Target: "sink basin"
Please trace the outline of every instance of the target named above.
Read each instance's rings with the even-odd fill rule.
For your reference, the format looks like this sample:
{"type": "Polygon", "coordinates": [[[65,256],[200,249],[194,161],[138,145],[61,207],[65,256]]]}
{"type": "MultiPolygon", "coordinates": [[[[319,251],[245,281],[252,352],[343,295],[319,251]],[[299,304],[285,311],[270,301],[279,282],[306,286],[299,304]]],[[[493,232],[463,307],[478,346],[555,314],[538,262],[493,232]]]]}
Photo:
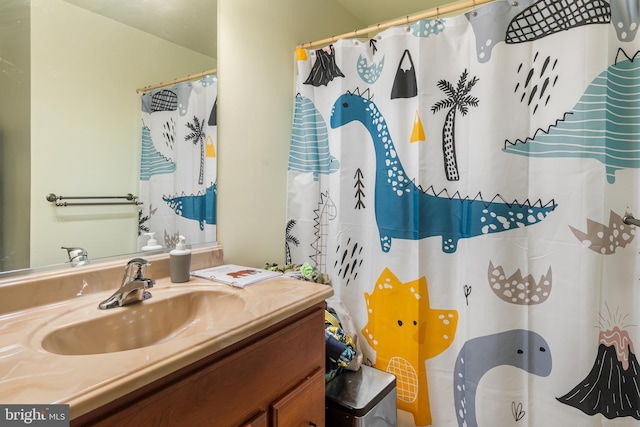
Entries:
{"type": "Polygon", "coordinates": [[[155,298],[139,303],[104,311],[95,309],[95,317],[85,320],[69,323],[47,334],[41,342],[43,348],[49,352],[64,355],[83,355],[109,353],[135,349],[164,343],[178,337],[189,336],[205,331],[214,325],[232,317],[244,308],[245,300],[236,294],[214,291],[190,291],[167,297],[155,298]]]}

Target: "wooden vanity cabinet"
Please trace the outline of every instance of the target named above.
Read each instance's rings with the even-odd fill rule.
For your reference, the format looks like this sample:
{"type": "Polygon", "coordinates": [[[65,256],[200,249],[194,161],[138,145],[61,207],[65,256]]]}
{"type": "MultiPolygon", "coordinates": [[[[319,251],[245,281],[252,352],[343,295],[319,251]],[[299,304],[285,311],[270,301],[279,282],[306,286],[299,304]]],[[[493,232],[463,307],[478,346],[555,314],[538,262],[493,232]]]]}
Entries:
{"type": "Polygon", "coordinates": [[[71,421],[71,426],[161,427],[166,426],[275,427],[324,426],[324,377],[325,353],[324,330],[324,303],[320,303],[206,358],[71,421]]]}
{"type": "Polygon", "coordinates": [[[263,411],[253,417],[249,420],[241,425],[241,427],[268,427],[268,416],[266,412],[263,411]]]}

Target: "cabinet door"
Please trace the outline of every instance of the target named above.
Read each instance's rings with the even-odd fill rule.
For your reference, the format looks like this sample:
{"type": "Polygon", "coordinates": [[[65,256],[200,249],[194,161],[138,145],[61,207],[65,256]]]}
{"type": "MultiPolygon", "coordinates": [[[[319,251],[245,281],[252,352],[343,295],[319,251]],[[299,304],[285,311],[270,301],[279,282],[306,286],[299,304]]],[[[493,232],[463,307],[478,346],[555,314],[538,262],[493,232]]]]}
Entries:
{"type": "Polygon", "coordinates": [[[311,426],[324,427],[325,423],[325,388],[324,371],[318,368],[313,374],[280,398],[271,405],[272,417],[272,422],[271,427],[306,427],[311,426]]]}
{"type": "Polygon", "coordinates": [[[263,411],[262,411],[248,421],[242,424],[241,427],[268,427],[267,417],[267,413],[263,411]]]}

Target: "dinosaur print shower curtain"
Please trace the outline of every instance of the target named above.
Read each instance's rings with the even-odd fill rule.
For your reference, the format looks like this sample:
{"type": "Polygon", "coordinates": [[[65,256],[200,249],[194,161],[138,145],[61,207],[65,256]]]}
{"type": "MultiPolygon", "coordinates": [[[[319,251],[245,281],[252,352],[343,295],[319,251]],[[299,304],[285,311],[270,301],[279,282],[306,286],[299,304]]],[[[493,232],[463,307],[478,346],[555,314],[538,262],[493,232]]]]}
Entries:
{"type": "Polygon", "coordinates": [[[319,49],[296,49],[297,85],[289,159],[286,246],[288,263],[309,262],[330,277],[336,294],[352,316],[365,363],[396,375],[399,426],[514,426],[636,426],[640,421],[640,371],[636,350],[640,344],[640,246],[632,215],[640,216],[640,110],[639,5],[637,0],[520,0],[516,2],[497,1],[455,17],[424,20],[383,31],[369,40],[341,40],[319,49]]]}
{"type": "Polygon", "coordinates": [[[217,121],[217,77],[209,74],[197,81],[180,83],[172,87],[157,89],[144,93],[141,98],[142,112],[142,144],[140,174],[140,200],[144,203],[140,212],[138,242],[139,249],[146,245],[152,232],[159,245],[165,248],[174,248],[180,235],[184,236],[188,245],[216,241],[216,200],[217,168],[216,157],[217,143],[216,139],[217,121]]]}

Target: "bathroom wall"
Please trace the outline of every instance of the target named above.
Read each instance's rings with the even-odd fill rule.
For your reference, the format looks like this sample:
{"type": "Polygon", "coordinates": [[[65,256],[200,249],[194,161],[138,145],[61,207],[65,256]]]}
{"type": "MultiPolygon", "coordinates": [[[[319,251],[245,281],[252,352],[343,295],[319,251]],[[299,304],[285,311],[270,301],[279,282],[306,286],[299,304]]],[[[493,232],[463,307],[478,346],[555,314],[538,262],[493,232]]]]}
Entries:
{"type": "Polygon", "coordinates": [[[31,239],[31,265],[46,265],[64,262],[68,258],[60,246],[83,246],[93,258],[136,251],[138,208],[134,206],[56,207],[44,199],[49,192],[64,196],[85,195],[111,195],[138,194],[139,155],[141,124],[138,88],[217,67],[216,60],[59,0],[31,0],[31,239]]]}
{"type": "Polygon", "coordinates": [[[286,197],[287,189],[286,180],[294,100],[294,53],[297,45],[362,28],[366,26],[334,1],[284,0],[259,1],[251,0],[218,0],[218,50],[219,102],[218,150],[220,162],[218,168],[218,241],[223,246],[225,262],[260,267],[266,262],[285,262],[286,197]]]}

